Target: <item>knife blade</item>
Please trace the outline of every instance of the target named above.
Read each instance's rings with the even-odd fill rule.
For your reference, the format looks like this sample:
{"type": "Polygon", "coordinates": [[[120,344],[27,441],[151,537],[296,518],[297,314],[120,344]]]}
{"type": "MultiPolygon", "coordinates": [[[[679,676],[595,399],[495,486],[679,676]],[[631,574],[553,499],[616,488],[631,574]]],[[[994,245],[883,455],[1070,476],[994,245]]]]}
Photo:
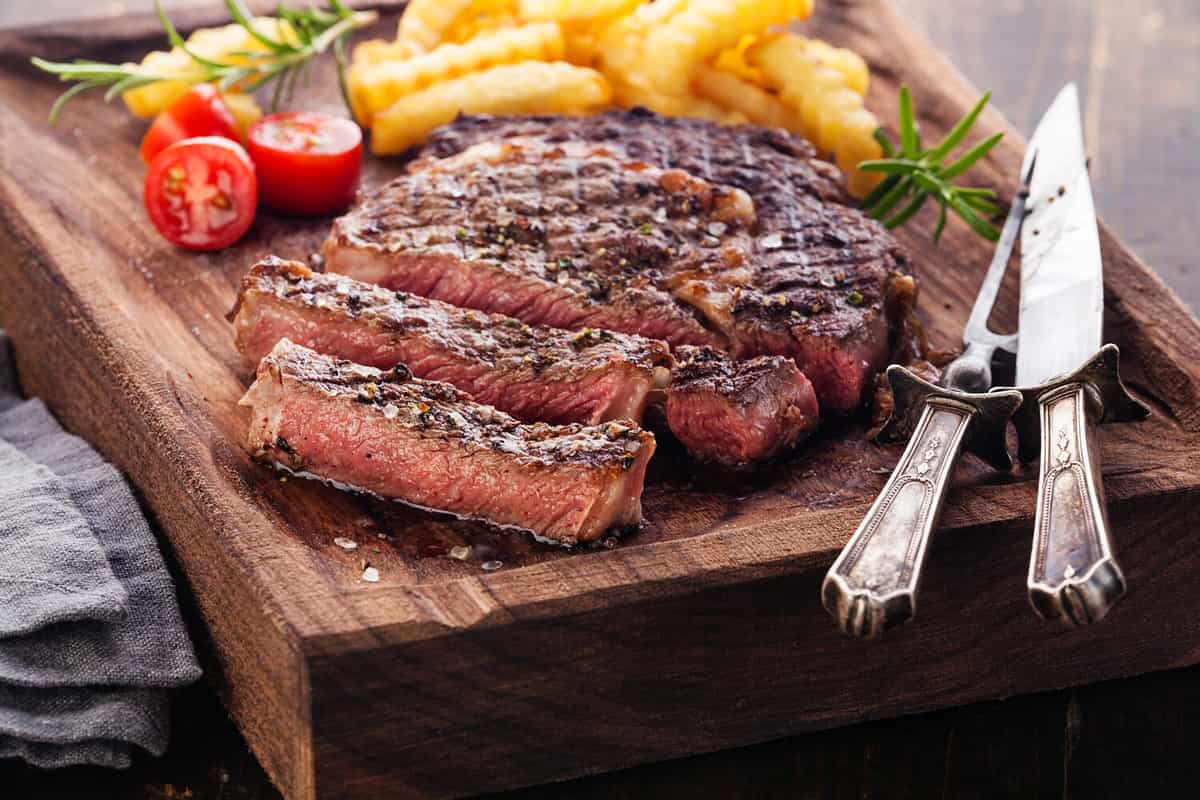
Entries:
{"type": "Polygon", "coordinates": [[[1028,147],[1029,158],[1036,152],[1039,167],[1031,182],[1027,216],[1021,231],[1021,291],[1018,329],[1023,343],[1032,345],[1018,350],[1016,376],[1017,386],[1035,386],[1076,369],[1098,351],[1102,337],[1103,301],[1102,265],[1095,211],[1087,168],[1077,91],[1073,83],[1062,89],[1038,125],[1028,147]]]}
{"type": "Polygon", "coordinates": [[[1016,379],[1024,397],[1017,419],[1023,461],[1040,455],[1038,503],[1026,591],[1038,616],[1080,626],[1100,619],[1125,592],[1125,579],[1114,555],[1103,492],[1095,428],[1102,422],[1144,418],[1149,411],[1128,394],[1119,378],[1118,352],[1114,344],[1101,347],[1103,318],[1103,272],[1097,222],[1088,174],[1077,89],[1069,83],[1054,100],[1030,139],[1029,154],[1036,153],[1038,168],[1031,187],[1028,215],[1022,228],[1021,291],[1016,379]]]}
{"type": "Polygon", "coordinates": [[[882,441],[901,441],[909,435],[907,447],[877,499],[828,572],[822,586],[822,603],[845,633],[861,638],[874,638],[884,630],[912,619],[916,613],[919,587],[930,536],[937,523],[953,470],[962,448],[972,450],[999,469],[1012,467],[1005,439],[1009,419],[1021,402],[1021,393],[1012,390],[988,392],[992,385],[991,362],[995,351],[1015,352],[1018,337],[989,331],[987,323],[1020,230],[1035,164],[1033,159],[1023,167],[1021,182],[963,333],[964,352],[945,369],[939,386],[927,382],[897,364],[886,372],[894,397],[893,414],[879,436],[882,441]]]}

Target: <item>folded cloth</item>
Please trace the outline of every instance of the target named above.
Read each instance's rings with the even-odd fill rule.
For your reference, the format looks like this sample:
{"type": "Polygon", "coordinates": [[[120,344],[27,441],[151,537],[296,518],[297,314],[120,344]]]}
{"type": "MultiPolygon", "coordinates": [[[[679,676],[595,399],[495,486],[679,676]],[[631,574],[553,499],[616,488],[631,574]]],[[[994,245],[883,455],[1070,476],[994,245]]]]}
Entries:
{"type": "MultiPolygon", "coordinates": [[[[45,612],[62,593],[51,581],[39,599],[33,591],[21,595],[23,603],[46,620],[42,623],[11,624],[20,634],[0,637],[0,757],[15,756],[42,767],[81,764],[128,766],[134,745],[160,755],[166,747],[167,701],[165,689],[195,681],[201,674],[175,600],[174,588],[151,531],[133,495],[119,473],[80,438],[64,433],[39,399],[25,401],[15,395],[16,383],[7,337],[0,331],[0,483],[7,480],[4,465],[23,459],[26,504],[39,510],[40,516],[25,516],[22,532],[27,541],[56,543],[49,536],[68,522],[82,522],[107,565],[108,584],[101,569],[91,572],[91,594],[105,591],[117,613],[107,606],[95,612],[45,612]],[[50,519],[46,498],[55,498],[61,512],[50,519]]],[[[3,538],[5,511],[0,508],[0,592],[6,575],[25,575],[3,538]]],[[[88,577],[77,572],[66,577],[66,586],[87,585],[88,577]]]]}
{"type": "Polygon", "coordinates": [[[28,633],[58,622],[86,619],[112,621],[124,614],[128,603],[127,593],[114,575],[104,551],[55,473],[27,457],[10,443],[0,440],[0,599],[0,637],[28,633]]]}

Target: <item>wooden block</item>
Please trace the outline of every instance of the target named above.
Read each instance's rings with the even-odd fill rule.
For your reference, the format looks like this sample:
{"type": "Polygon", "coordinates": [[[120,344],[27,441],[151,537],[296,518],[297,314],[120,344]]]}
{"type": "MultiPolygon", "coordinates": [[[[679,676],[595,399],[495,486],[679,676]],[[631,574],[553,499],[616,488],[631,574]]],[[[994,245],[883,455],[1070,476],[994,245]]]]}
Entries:
{"type": "MultiPolygon", "coordinates": [[[[247,422],[236,404],[251,374],[236,354],[224,315],[245,267],[267,251],[301,259],[317,249],[328,225],[261,216],[242,244],[209,256],[172,250],[143,219],[138,141],[144,125],[93,96],[74,102],[52,130],[44,118],[61,85],[32,72],[29,55],[131,59],[161,42],[154,21],[141,16],[81,27],[0,33],[0,319],[16,339],[22,383],[127,472],[160,525],[213,639],[218,684],[249,744],[288,797],[453,796],[536,783],[859,721],[1200,662],[1195,510],[1200,491],[1200,329],[1169,289],[1104,229],[1109,337],[1121,346],[1130,384],[1157,412],[1149,423],[1108,427],[1103,434],[1106,487],[1129,594],[1100,626],[1065,634],[1036,620],[1023,594],[1035,493],[1029,470],[999,476],[971,459],[961,464],[933,549],[917,620],[871,644],[841,636],[819,604],[819,581],[880,487],[899,452],[865,443],[863,422],[829,423],[800,457],[762,477],[718,480],[663,457],[646,492],[647,529],[614,549],[571,553],[543,548],[276,475],[252,463],[241,446],[247,422]],[[497,572],[447,557],[417,558],[468,540],[505,562],[497,572]],[[377,585],[361,581],[364,559],[381,572],[377,585]],[[352,553],[333,544],[334,536],[360,543],[352,553]]],[[[816,34],[861,51],[874,70],[869,105],[884,119],[894,119],[898,84],[912,87],[927,140],[950,128],[980,94],[885,4],[828,2],[815,22],[816,34]]],[[[938,248],[928,241],[933,218],[925,215],[901,234],[914,253],[922,284],[921,310],[937,346],[956,344],[991,247],[954,220],[938,248]]],[[[1013,131],[971,178],[1011,194],[1023,147],[1020,135],[1013,131]]],[[[330,69],[318,69],[310,107],[334,110],[339,106],[330,69]]],[[[1016,320],[1016,285],[1006,284],[997,307],[1001,324],[1016,320]]],[[[400,162],[368,160],[368,185],[399,173],[400,162]]],[[[991,109],[978,124],[981,133],[1008,127],[991,109]]]]}

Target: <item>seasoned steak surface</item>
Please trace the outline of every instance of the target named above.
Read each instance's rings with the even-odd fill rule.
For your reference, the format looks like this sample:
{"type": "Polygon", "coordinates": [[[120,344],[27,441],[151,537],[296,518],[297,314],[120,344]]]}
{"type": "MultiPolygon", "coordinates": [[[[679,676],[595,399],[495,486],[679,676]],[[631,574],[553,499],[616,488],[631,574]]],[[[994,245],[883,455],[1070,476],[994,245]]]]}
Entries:
{"type": "Polygon", "coordinates": [[[682,292],[703,293],[700,283],[714,282],[731,287],[749,279],[745,266],[753,249],[754,205],[743,191],[700,180],[680,170],[665,170],[628,159],[618,148],[579,142],[547,144],[535,136],[482,143],[450,158],[431,161],[385,187],[336,223],[326,246],[327,266],[332,270],[470,307],[510,314],[531,322],[569,328],[602,327],[664,339],[673,344],[726,341],[726,336],[701,308],[674,301],[682,292]]]}
{"type": "Polygon", "coordinates": [[[417,379],[401,364],[386,372],[317,353],[284,339],[260,363],[256,380],[240,403],[253,408],[247,446],[258,459],[285,469],[423,506],[524,529],[566,543],[596,539],[608,528],[637,524],[641,518],[640,500],[646,464],[654,449],[654,436],[630,425],[612,422],[596,426],[524,424],[490,406],[479,404],[448,384],[417,379]]]}
{"type": "Polygon", "coordinates": [[[818,404],[812,386],[790,358],[779,356],[762,356],[740,361],[732,361],[708,347],[685,347],[675,349],[676,363],[667,402],[668,424],[672,432],[692,451],[699,450],[708,460],[735,467],[763,461],[787,451],[812,432],[820,422],[818,404]]]}
{"type": "Polygon", "coordinates": [[[526,421],[595,423],[613,419],[640,420],[652,392],[666,388],[672,359],[664,342],[601,330],[574,331],[530,326],[513,318],[464,309],[416,295],[392,291],[332,273],[315,273],[301,263],[270,257],[256,264],[244,277],[237,305],[230,316],[235,328],[238,348],[250,364],[257,364],[283,337],[321,352],[383,369],[402,361],[418,377],[447,382],[484,402],[526,421]]]}
{"type": "Polygon", "coordinates": [[[672,375],[674,360],[664,342],[596,329],[575,332],[526,324],[509,317],[464,309],[419,296],[392,291],[333,273],[316,273],[301,263],[270,257],[256,264],[244,277],[236,306],[230,314],[239,350],[250,364],[257,365],[282,339],[364,365],[387,369],[402,361],[417,377],[442,381],[525,421],[594,423],[623,418],[640,424],[647,404],[668,398],[668,422],[677,438],[699,459],[739,465],[759,460],[793,446],[817,421],[817,402],[810,383],[786,357],[760,357],[737,362],[710,348],[679,347],[682,361],[672,375]],[[728,437],[713,438],[704,428],[717,417],[737,427],[738,448],[727,447],[728,437]]]}
{"type": "Polygon", "coordinates": [[[585,142],[621,149],[629,158],[669,169],[678,169],[714,184],[738,187],[754,201],[756,245],[751,262],[753,277],[732,297],[713,302],[726,302],[738,354],[792,354],[816,387],[826,409],[848,411],[856,407],[873,374],[886,360],[889,322],[884,302],[892,274],[912,272],[910,256],[887,230],[847,204],[836,168],[818,159],[810,144],[783,131],[751,126],[719,126],[700,120],[664,117],[639,109],[583,117],[540,116],[522,117],[464,116],[433,134],[414,169],[434,159],[453,156],[478,144],[535,136],[547,143],[585,142]]]}

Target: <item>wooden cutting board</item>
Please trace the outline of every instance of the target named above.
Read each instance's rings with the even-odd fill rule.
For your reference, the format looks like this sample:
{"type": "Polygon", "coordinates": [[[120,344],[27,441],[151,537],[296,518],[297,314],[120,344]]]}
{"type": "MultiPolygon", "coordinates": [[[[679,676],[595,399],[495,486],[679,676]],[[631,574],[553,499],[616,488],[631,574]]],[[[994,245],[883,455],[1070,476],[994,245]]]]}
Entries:
{"type": "MultiPolygon", "coordinates": [[[[240,445],[248,422],[236,404],[251,373],[238,359],[224,315],[245,267],[267,252],[302,259],[317,248],[329,223],[260,217],[244,242],[219,254],[195,255],[171,249],[143,217],[137,143],[144,124],[91,96],[75,102],[52,129],[45,115],[60,86],[29,68],[29,55],[131,60],[164,42],[151,17],[126,17],[104,23],[0,33],[0,321],[15,338],[23,385],[125,470],[141,492],[209,632],[209,672],[254,751],[288,797],[452,796],[535,783],[763,740],[807,730],[1200,662],[1200,526],[1200,327],[1170,291],[1105,229],[1108,338],[1122,346],[1128,381],[1156,412],[1149,422],[1103,430],[1104,475],[1129,594],[1101,625],[1067,633],[1036,620],[1023,596],[1036,483],[1029,468],[999,475],[968,459],[959,469],[931,555],[918,620],[869,645],[840,635],[819,604],[818,584],[900,453],[865,442],[863,421],[831,423],[793,461],[765,475],[732,479],[694,470],[667,452],[657,458],[645,499],[647,529],[613,547],[571,553],[278,476],[252,463],[240,445]],[[466,562],[447,557],[452,546],[472,546],[466,562]],[[379,569],[379,583],[362,581],[364,561],[379,569]],[[344,551],[333,538],[353,539],[358,549],[344,551]]],[[[944,132],[980,95],[885,3],[824,0],[813,30],[866,56],[874,74],[869,104],[884,119],[894,119],[897,86],[912,87],[927,140],[944,132]]],[[[914,253],[922,284],[920,308],[937,345],[954,345],[991,249],[955,220],[939,248],[929,244],[929,212],[900,235],[914,253]]],[[[972,177],[1010,196],[1024,141],[1013,131],[972,177]]],[[[319,70],[311,106],[338,109],[330,70],[319,70]]],[[[375,185],[402,169],[399,162],[370,159],[365,182],[375,185]]],[[[1001,326],[1015,321],[1016,291],[1008,282],[995,316],[1001,326]]],[[[220,19],[209,10],[175,15],[184,28],[220,19]]],[[[1009,127],[990,109],[977,126],[982,133],[1009,127]]]]}

